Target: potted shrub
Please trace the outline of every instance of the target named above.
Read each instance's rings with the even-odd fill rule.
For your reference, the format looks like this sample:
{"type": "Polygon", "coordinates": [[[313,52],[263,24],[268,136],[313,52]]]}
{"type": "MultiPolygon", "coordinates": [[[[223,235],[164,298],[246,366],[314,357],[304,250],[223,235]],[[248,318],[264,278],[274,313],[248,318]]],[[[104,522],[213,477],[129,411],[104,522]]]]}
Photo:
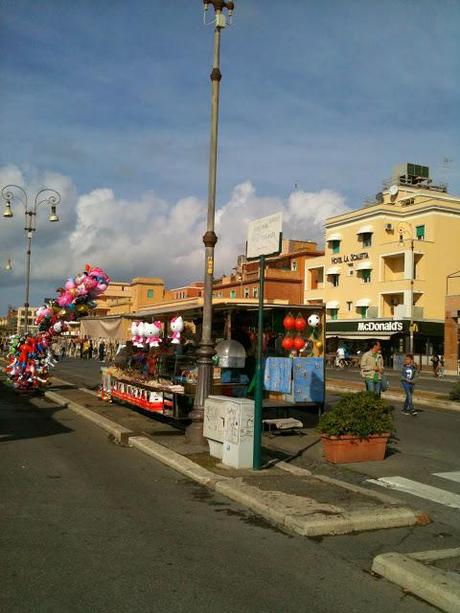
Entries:
{"type": "Polygon", "coordinates": [[[451,390],[449,394],[450,400],[460,402],[460,382],[456,382],[458,383],[455,383],[451,390]]]}
{"type": "Polygon", "coordinates": [[[322,435],[322,441],[326,460],[335,463],[346,463],[384,459],[387,443],[394,430],[394,423],[392,414],[393,408],[385,399],[380,398],[369,392],[344,394],[335,406],[321,417],[318,428],[322,435]]]}

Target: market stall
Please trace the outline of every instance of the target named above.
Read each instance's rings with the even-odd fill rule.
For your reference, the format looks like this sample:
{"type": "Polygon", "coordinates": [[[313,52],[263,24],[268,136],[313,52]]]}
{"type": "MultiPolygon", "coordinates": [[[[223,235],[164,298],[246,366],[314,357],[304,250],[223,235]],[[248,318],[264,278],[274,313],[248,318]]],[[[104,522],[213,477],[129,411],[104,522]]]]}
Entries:
{"type": "MultiPolygon", "coordinates": [[[[114,399],[152,413],[166,415],[177,420],[186,419],[193,406],[198,375],[196,352],[201,334],[202,301],[197,299],[183,304],[162,305],[131,315],[130,338],[115,358],[113,365],[103,369],[101,397],[109,401],[114,399]]],[[[267,406],[305,406],[312,405],[322,408],[324,401],[324,315],[320,307],[315,307],[267,303],[264,308],[264,331],[263,336],[265,401],[267,406]]],[[[214,360],[212,394],[246,398],[252,394],[255,368],[257,309],[256,301],[217,300],[213,304],[213,329],[216,342],[216,354],[214,360]]]]}

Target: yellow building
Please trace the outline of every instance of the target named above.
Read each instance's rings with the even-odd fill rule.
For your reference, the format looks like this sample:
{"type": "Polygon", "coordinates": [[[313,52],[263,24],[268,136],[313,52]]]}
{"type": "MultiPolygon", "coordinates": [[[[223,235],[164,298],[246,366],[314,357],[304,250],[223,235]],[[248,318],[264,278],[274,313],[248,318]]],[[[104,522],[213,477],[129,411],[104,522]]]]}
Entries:
{"type": "Polygon", "coordinates": [[[156,305],[164,300],[165,292],[165,284],[163,279],[152,277],[136,277],[130,282],[111,282],[104,294],[98,298],[94,315],[98,316],[117,315],[134,312],[140,309],[156,305]]]}
{"type": "Polygon", "coordinates": [[[378,337],[392,342],[392,352],[408,350],[414,340],[415,353],[429,355],[433,350],[441,352],[445,309],[446,279],[448,275],[460,269],[460,198],[449,195],[445,186],[432,186],[428,167],[405,164],[395,169],[392,180],[384,190],[377,195],[375,201],[353,211],[326,219],[325,255],[306,262],[305,279],[305,303],[324,301],[327,315],[327,336],[339,339],[355,340],[378,337]]]}

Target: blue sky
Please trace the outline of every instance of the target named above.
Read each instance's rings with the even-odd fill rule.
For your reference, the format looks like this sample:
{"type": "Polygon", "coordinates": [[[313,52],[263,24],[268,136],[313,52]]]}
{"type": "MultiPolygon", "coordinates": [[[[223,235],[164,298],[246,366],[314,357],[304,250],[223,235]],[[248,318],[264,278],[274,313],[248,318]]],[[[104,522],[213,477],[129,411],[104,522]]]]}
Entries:
{"type": "MultiPolygon", "coordinates": [[[[134,214],[163,217],[162,210],[174,211],[185,199],[190,207],[189,232],[199,236],[186,253],[162,251],[166,260],[145,258],[139,249],[127,263],[105,249],[103,259],[114,277],[148,273],[166,277],[170,285],[201,274],[199,256],[203,202],[206,198],[209,119],[209,76],[212,48],[212,28],[202,26],[202,0],[60,1],[1,0],[0,67],[2,82],[0,113],[2,180],[15,175],[31,190],[49,178],[66,188],[59,231],[43,227],[34,237],[38,258],[34,271],[33,300],[38,302],[59,277],[70,266],[78,266],[83,258],[100,252],[86,240],[84,254],[74,246],[82,231],[82,207],[89,221],[95,206],[101,207],[101,189],[105,189],[104,212],[114,219],[121,208],[131,207],[134,214]],[[44,269],[60,255],[64,263],[53,271],[44,269]],[[192,263],[184,263],[191,248],[198,250],[192,263]]],[[[355,208],[378,191],[394,165],[407,160],[430,165],[434,179],[448,180],[451,193],[460,193],[459,122],[460,94],[460,3],[456,0],[321,0],[237,0],[233,26],[223,32],[218,197],[218,207],[230,206],[240,185],[250,185],[247,213],[264,215],[266,206],[286,206],[295,186],[310,195],[327,190],[336,198],[329,213],[339,206],[355,208]],[[453,159],[444,169],[443,158],[453,159]]],[[[0,220],[0,258],[11,254],[17,265],[13,277],[0,273],[0,313],[9,302],[22,302],[22,238],[19,227],[0,220]]],[[[95,242],[103,232],[130,236],[130,226],[108,228],[103,222],[99,233],[91,231],[95,242]]],[[[227,242],[223,265],[228,268],[242,241],[227,242]]],[[[152,242],[162,242],[157,223],[152,225],[157,233],[152,242]]]]}

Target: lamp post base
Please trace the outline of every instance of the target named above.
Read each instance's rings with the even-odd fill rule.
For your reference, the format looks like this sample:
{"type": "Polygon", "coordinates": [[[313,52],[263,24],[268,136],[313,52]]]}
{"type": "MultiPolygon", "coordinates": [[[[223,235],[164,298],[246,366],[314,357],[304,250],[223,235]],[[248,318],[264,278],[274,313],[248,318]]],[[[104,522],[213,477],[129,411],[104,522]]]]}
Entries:
{"type": "Polygon", "coordinates": [[[185,435],[186,441],[198,445],[207,445],[207,441],[203,436],[204,408],[204,404],[207,397],[211,394],[212,390],[213,363],[212,358],[215,353],[213,342],[202,342],[197,351],[198,379],[193,409],[188,416],[193,422],[187,427],[185,435]]]}

